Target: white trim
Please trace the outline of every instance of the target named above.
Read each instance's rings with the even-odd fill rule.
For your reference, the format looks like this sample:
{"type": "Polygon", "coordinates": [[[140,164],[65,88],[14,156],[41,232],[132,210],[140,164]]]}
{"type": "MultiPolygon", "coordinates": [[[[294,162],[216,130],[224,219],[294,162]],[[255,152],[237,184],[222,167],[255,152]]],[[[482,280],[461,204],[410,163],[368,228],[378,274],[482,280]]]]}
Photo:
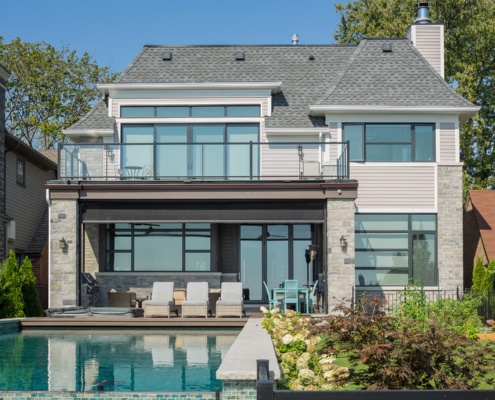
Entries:
{"type": "Polygon", "coordinates": [[[116,118],[115,120],[118,125],[125,124],[179,124],[214,123],[260,123],[264,119],[261,117],[204,117],[200,118],[194,117],[189,117],[187,118],[116,118]]]}
{"type": "Polygon", "coordinates": [[[252,89],[256,90],[263,89],[270,89],[272,93],[277,93],[281,91],[282,81],[273,81],[271,82],[208,82],[186,83],[109,83],[97,84],[97,88],[104,93],[123,91],[148,90],[191,90],[200,89],[204,90],[213,89],[227,90],[246,89],[252,89]]]}
{"type": "Polygon", "coordinates": [[[460,157],[460,127],[458,122],[455,122],[455,127],[454,125],[455,133],[455,140],[456,158],[456,162],[461,162],[460,157]]]}
{"type": "Polygon", "coordinates": [[[440,26],[440,36],[441,46],[440,50],[441,62],[441,69],[440,74],[442,78],[445,78],[445,46],[444,41],[445,43],[444,36],[444,26],[442,23],[440,26]]]}
{"type": "Polygon", "coordinates": [[[377,208],[355,207],[355,214],[365,214],[369,213],[384,214],[422,214],[429,213],[436,214],[438,213],[437,208],[392,208],[388,207],[384,208],[377,208]]]}
{"type": "Polygon", "coordinates": [[[481,109],[481,107],[475,106],[456,107],[416,106],[381,106],[359,105],[309,105],[310,115],[323,115],[326,113],[364,113],[362,112],[371,113],[402,113],[406,114],[413,113],[420,113],[443,114],[452,115],[464,113],[472,113],[473,115],[481,109]]]}
{"type": "Polygon", "coordinates": [[[267,136],[314,136],[322,134],[328,134],[331,132],[327,126],[323,128],[265,128],[265,132],[267,136]]]}
{"type": "Polygon", "coordinates": [[[112,129],[66,129],[68,130],[63,130],[63,133],[67,136],[92,136],[105,137],[109,137],[114,135],[114,130],[112,129]]]}

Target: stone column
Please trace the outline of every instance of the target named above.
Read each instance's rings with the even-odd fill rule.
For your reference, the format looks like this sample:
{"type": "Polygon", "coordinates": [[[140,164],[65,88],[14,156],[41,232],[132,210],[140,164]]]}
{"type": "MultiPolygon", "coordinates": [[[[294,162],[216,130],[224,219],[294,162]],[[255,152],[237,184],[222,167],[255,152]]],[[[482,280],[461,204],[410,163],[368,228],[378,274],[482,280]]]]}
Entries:
{"type": "Polygon", "coordinates": [[[52,199],[50,207],[50,252],[49,297],[49,307],[52,308],[72,306],[78,305],[77,270],[77,243],[78,215],[78,201],[71,199],[52,199]],[[65,249],[60,248],[59,243],[63,237],[67,244],[65,249]]]}
{"type": "Polygon", "coordinates": [[[331,313],[335,306],[336,306],[344,300],[346,305],[350,305],[352,300],[353,290],[355,283],[355,261],[354,216],[355,212],[354,199],[328,199],[327,204],[327,271],[326,297],[328,310],[326,312],[331,313]],[[342,236],[346,239],[348,245],[345,249],[340,246],[340,240],[342,236]]]}
{"type": "Polygon", "coordinates": [[[438,164],[438,216],[438,271],[439,277],[438,281],[440,290],[463,290],[463,214],[462,191],[462,163],[454,164],[438,164]]]}

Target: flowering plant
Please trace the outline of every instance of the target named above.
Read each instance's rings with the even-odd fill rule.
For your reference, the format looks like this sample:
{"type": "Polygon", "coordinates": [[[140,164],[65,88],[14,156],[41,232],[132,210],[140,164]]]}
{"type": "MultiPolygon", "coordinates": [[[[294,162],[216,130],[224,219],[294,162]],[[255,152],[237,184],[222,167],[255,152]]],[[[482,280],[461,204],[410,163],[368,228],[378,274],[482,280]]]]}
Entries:
{"type": "Polygon", "coordinates": [[[335,357],[331,354],[323,354],[319,352],[318,345],[322,337],[311,335],[311,327],[312,321],[291,310],[287,310],[285,315],[280,314],[278,310],[268,310],[262,306],[261,311],[265,314],[261,324],[271,335],[272,339],[283,377],[280,384],[292,390],[333,390],[340,389],[347,383],[349,376],[349,370],[334,363],[335,357]]]}

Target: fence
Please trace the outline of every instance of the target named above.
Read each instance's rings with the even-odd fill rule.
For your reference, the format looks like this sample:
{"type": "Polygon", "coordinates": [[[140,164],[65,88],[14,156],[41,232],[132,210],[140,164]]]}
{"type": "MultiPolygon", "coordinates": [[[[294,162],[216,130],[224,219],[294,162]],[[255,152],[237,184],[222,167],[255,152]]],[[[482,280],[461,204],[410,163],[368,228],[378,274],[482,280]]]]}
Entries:
{"type": "MultiPolygon", "coordinates": [[[[463,291],[458,288],[454,290],[433,290],[418,288],[422,300],[426,303],[433,301],[439,301],[448,299],[461,301],[466,298],[476,298],[478,302],[478,313],[483,320],[495,319],[495,291],[474,292],[469,289],[463,291]]],[[[387,309],[395,309],[399,307],[401,303],[408,295],[408,293],[412,293],[415,289],[405,288],[402,290],[356,290],[353,295],[352,304],[354,306],[364,297],[377,296],[385,302],[387,309]]]]}
{"type": "Polygon", "coordinates": [[[397,400],[395,399],[407,400],[487,400],[495,398],[495,391],[483,390],[484,391],[468,390],[417,390],[399,391],[395,390],[381,391],[344,391],[297,391],[277,390],[273,381],[268,379],[269,364],[267,360],[257,360],[257,367],[258,375],[256,384],[257,388],[257,400],[298,400],[302,399],[307,400],[397,400]]]}

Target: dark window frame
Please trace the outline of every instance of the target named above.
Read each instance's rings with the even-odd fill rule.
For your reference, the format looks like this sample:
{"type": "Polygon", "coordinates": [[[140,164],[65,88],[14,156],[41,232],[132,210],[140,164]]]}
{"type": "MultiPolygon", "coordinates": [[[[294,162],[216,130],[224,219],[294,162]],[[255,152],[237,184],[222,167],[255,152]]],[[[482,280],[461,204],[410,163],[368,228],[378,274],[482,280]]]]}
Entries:
{"type": "MultiPolygon", "coordinates": [[[[416,162],[436,162],[436,144],[435,135],[436,127],[435,123],[404,123],[400,122],[396,123],[362,123],[355,122],[351,123],[342,123],[342,137],[343,141],[346,141],[345,134],[345,126],[361,126],[361,137],[362,135],[361,143],[362,147],[361,150],[362,158],[358,159],[349,158],[351,162],[416,162]],[[396,125],[411,126],[411,141],[383,141],[367,142],[367,136],[366,127],[375,125],[396,125]],[[367,145],[399,145],[402,144],[409,145],[411,152],[411,160],[396,160],[392,161],[384,160],[368,160],[367,153],[367,145]],[[432,160],[416,160],[416,126],[432,126],[432,160]]],[[[350,141],[350,146],[352,146],[352,141],[350,141]]]]}
{"type": "Polygon", "coordinates": [[[196,105],[192,106],[186,105],[169,105],[171,106],[164,105],[156,106],[144,105],[126,106],[122,105],[120,108],[120,114],[121,118],[228,118],[261,118],[261,105],[257,104],[240,104],[218,105],[214,104],[208,105],[204,105],[196,105]],[[188,108],[188,116],[158,116],[158,108],[188,108]],[[258,111],[257,115],[237,116],[229,116],[229,108],[239,107],[252,108],[257,107],[258,111]],[[213,107],[223,107],[223,115],[203,116],[194,116],[192,112],[196,109],[201,109],[210,108],[213,107]],[[125,108],[129,109],[146,108],[153,109],[153,116],[123,116],[125,108]]]}
{"type": "MultiPolygon", "coordinates": [[[[387,251],[392,252],[398,252],[405,251],[408,255],[408,264],[407,268],[408,274],[408,279],[410,283],[415,283],[413,259],[413,239],[415,235],[425,234],[434,235],[435,244],[434,253],[435,251],[434,262],[435,267],[434,276],[434,283],[424,284],[427,286],[437,286],[439,281],[438,260],[438,214],[430,213],[400,213],[396,214],[384,213],[364,213],[362,214],[356,214],[356,216],[361,215],[377,215],[375,216],[403,215],[407,216],[408,226],[407,230],[364,230],[355,229],[355,234],[361,233],[368,234],[407,234],[408,248],[399,248],[361,249],[355,248],[355,253],[364,252],[383,252],[387,251]],[[435,226],[434,230],[423,230],[413,229],[413,217],[418,215],[435,216],[435,226]]],[[[361,267],[355,264],[355,272],[360,271],[368,271],[372,270],[377,271],[384,271],[392,269],[391,267],[377,267],[373,268],[367,267],[361,267]]],[[[395,267],[394,269],[407,269],[404,267],[395,267]]],[[[396,285],[382,285],[385,286],[398,286],[396,285]]],[[[366,285],[363,287],[367,287],[370,285],[366,285]]]]}
{"type": "Polygon", "coordinates": [[[115,224],[106,224],[104,227],[105,234],[104,263],[104,272],[111,272],[141,273],[146,272],[167,272],[178,273],[187,272],[194,273],[198,270],[186,270],[186,254],[209,254],[210,260],[210,270],[200,272],[212,272],[212,223],[204,223],[210,226],[208,229],[204,228],[189,228],[186,226],[194,223],[188,222],[183,223],[179,222],[169,224],[180,224],[181,228],[166,229],[162,228],[155,228],[154,232],[168,232],[172,231],[181,232],[182,244],[181,265],[181,269],[167,270],[144,270],[142,269],[136,270],[135,265],[135,237],[141,237],[141,234],[145,229],[138,226],[152,226],[156,223],[145,222],[141,223],[127,223],[130,228],[115,228],[115,224]],[[205,232],[209,231],[210,245],[210,250],[194,250],[186,248],[186,239],[191,233],[198,232],[205,232]],[[109,248],[109,242],[112,238],[109,236],[114,232],[127,233],[130,237],[130,249],[121,249],[117,250],[109,248]],[[112,254],[131,254],[131,263],[130,270],[121,270],[115,271],[114,266],[107,265],[112,254]]]}

